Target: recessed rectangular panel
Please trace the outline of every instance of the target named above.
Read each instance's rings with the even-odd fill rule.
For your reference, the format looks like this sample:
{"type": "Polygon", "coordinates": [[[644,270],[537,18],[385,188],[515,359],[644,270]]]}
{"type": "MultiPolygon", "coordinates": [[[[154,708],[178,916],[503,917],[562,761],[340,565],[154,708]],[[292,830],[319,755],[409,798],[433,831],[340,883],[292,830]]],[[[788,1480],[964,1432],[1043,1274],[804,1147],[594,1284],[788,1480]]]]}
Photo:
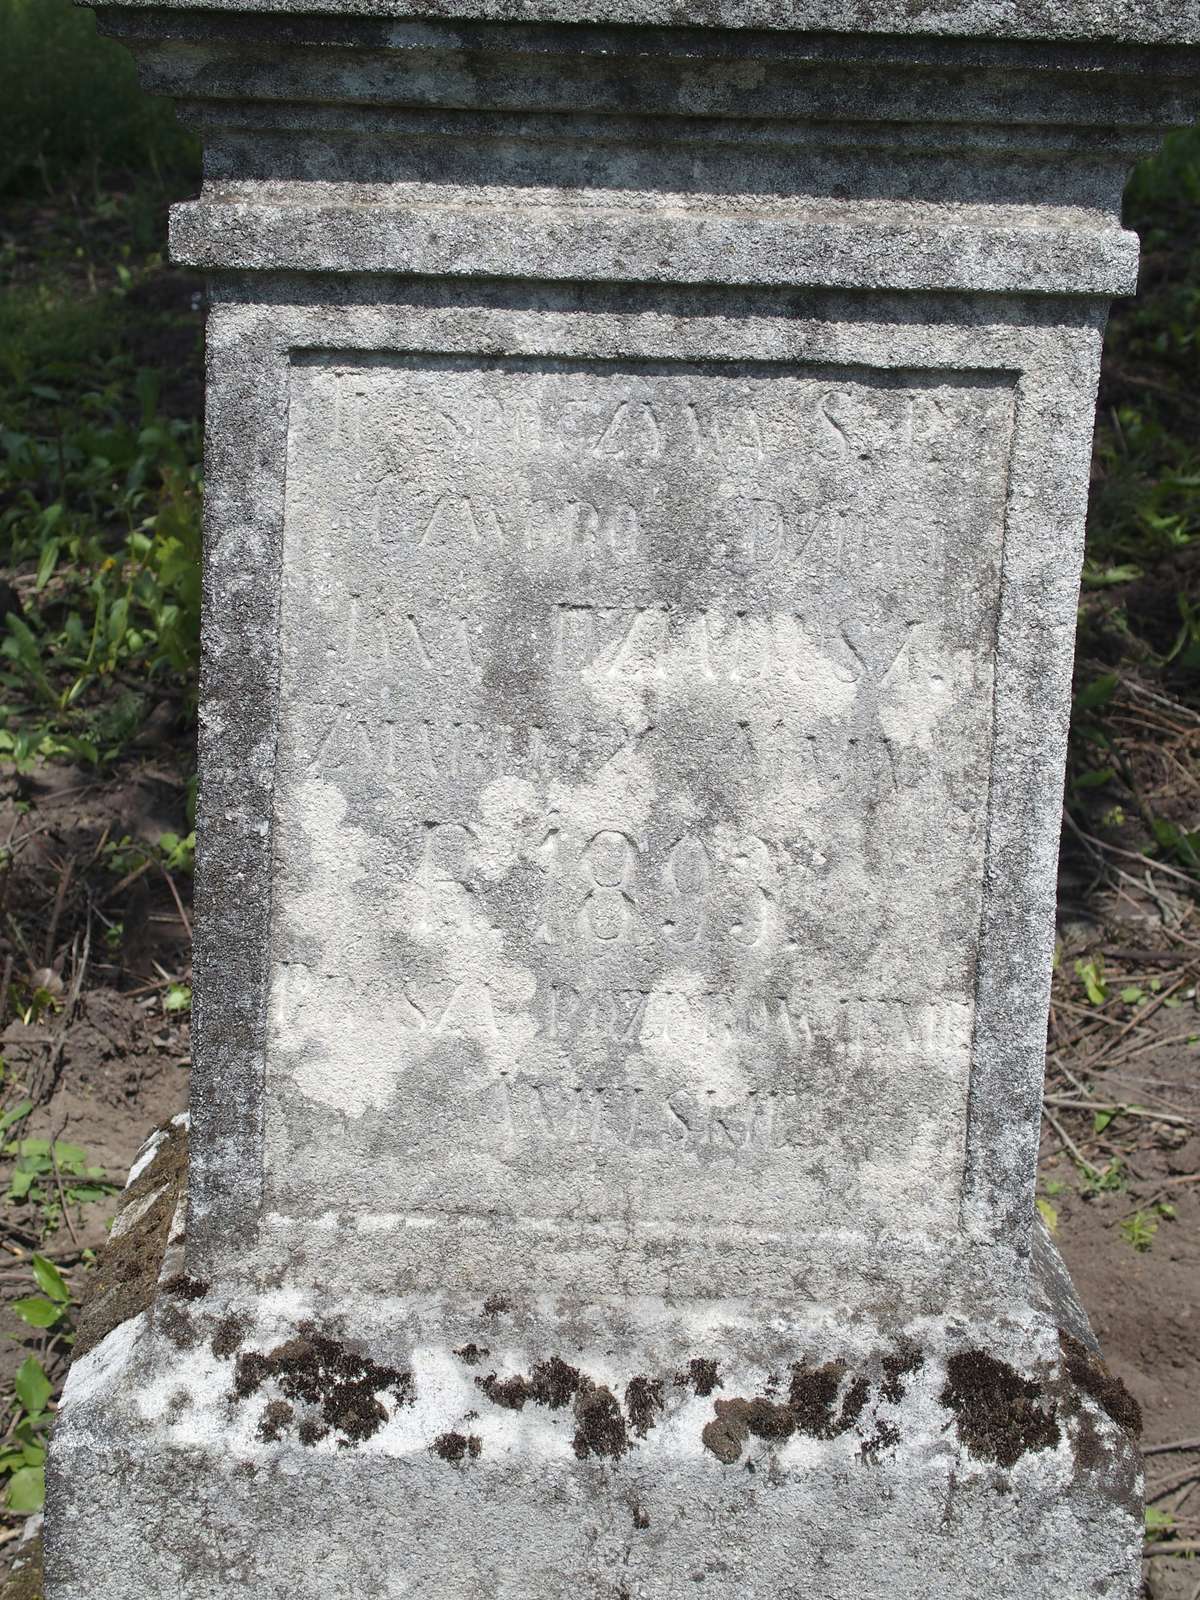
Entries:
{"type": "Polygon", "coordinates": [[[988,793],[994,651],[1013,388],[1007,377],[799,367],[399,356],[298,358],[291,374],[267,1103],[267,1202],[276,1211],[596,1218],[682,1230],[709,1222],[809,1235],[834,1228],[952,1233],[962,1172],[988,793]]]}

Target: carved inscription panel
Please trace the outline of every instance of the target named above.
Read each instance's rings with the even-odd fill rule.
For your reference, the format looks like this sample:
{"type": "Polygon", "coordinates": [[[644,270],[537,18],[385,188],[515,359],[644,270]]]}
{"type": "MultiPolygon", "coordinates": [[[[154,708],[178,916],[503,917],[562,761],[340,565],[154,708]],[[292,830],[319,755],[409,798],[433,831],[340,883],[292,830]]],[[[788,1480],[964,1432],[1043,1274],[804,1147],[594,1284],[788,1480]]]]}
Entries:
{"type": "Polygon", "coordinates": [[[766,1229],[952,1230],[963,1159],[988,792],[993,670],[1012,390],[1004,377],[816,368],[402,356],[299,359],[291,372],[267,1102],[268,1195],[279,1210],[640,1218],[660,1228],[716,1223],[766,1229]]]}

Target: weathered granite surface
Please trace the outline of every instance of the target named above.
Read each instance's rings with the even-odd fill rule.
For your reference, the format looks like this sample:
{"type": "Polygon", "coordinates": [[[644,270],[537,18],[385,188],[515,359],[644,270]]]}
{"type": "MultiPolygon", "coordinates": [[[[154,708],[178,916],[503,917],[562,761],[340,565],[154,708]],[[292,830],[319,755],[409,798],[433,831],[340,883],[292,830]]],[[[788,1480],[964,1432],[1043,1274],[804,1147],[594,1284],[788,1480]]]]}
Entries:
{"type": "MultiPolygon", "coordinates": [[[[1134,1411],[1102,1368],[1060,1262],[1034,1227],[1033,1198],[1070,672],[1100,337],[1109,296],[1134,288],[1137,244],[1118,221],[1125,170],[1200,99],[1196,17],[1132,5],[822,9],[561,12],[549,3],[515,13],[104,6],[101,18],[205,135],[204,191],[174,214],[173,250],[210,274],[206,577],[192,1127],[186,1230],[152,1164],[137,1181],[163,1265],[73,1369],[52,1454],[46,1554],[50,1600],[131,1600],[134,1595],[645,1597],[739,1595],[1132,1597],[1141,1535],[1134,1411]]],[[[116,1242],[132,1260],[142,1240],[132,1217],[116,1242]]]]}
{"type": "MultiPolygon", "coordinates": [[[[1193,0],[793,0],[785,9],[775,0],[713,0],[685,5],[676,0],[320,0],[213,0],[205,9],[278,15],[319,12],[334,16],[445,17],[519,22],[532,21],[819,31],[850,33],[1026,39],[1037,41],[1115,40],[1170,45],[1200,42],[1200,10],[1193,0]]],[[[194,0],[120,0],[121,4],[170,11],[188,9],[194,0]]]]}

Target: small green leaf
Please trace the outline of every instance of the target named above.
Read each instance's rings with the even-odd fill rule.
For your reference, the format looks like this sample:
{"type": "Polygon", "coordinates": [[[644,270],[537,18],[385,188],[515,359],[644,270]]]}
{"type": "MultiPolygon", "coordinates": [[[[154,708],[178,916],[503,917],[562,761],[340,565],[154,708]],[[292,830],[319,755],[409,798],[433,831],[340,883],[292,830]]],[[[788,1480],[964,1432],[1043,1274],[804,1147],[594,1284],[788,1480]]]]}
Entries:
{"type": "Polygon", "coordinates": [[[1094,1114],[1093,1125],[1093,1131],[1098,1134],[1103,1132],[1112,1122],[1119,1113],[1119,1109],[1098,1111],[1094,1114]]]}
{"type": "Polygon", "coordinates": [[[61,1306],[40,1296],[22,1298],[13,1303],[13,1309],[20,1318],[30,1326],[43,1329],[52,1327],[63,1314],[61,1306]]]}
{"type": "Polygon", "coordinates": [[[46,1258],[35,1253],[32,1258],[32,1268],[36,1281],[45,1294],[55,1301],[64,1305],[69,1303],[71,1296],[69,1287],[59,1270],[46,1258]]]}
{"type": "Polygon", "coordinates": [[[1109,995],[1103,976],[1102,963],[1097,960],[1076,960],[1075,969],[1077,975],[1083,983],[1090,1003],[1095,1006],[1104,1005],[1109,995]]]}
{"type": "Polygon", "coordinates": [[[1094,709],[1107,703],[1116,691],[1118,680],[1117,675],[1111,674],[1098,678],[1082,689],[1074,698],[1074,706],[1077,711],[1094,709]]]}
{"type": "Polygon", "coordinates": [[[1057,1230],[1058,1218],[1057,1209],[1046,1199],[1039,1196],[1036,1201],[1037,1208],[1049,1232],[1053,1234],[1057,1230]]]}
{"type": "Polygon", "coordinates": [[[37,1175],[32,1171],[25,1169],[19,1169],[13,1172],[10,1184],[9,1196],[13,1199],[23,1199],[28,1195],[37,1175]]]}
{"type": "Polygon", "coordinates": [[[184,984],[174,983],[167,988],[163,1001],[163,1010],[168,1013],[185,1011],[190,1010],[192,1002],[192,991],[190,987],[184,984]]]}
{"type": "Polygon", "coordinates": [[[1150,1538],[1173,1529],[1175,1522],[1174,1514],[1155,1506],[1148,1506],[1145,1511],[1145,1529],[1147,1537],[1150,1538]]]}
{"type": "Polygon", "coordinates": [[[1131,985],[1121,989],[1120,998],[1124,1003],[1130,1005],[1137,1004],[1145,998],[1145,992],[1139,985],[1131,985]]]}
{"type": "Polygon", "coordinates": [[[33,1108],[32,1100],[25,1100],[0,1116],[0,1134],[17,1122],[27,1117],[33,1108]]]}
{"type": "Polygon", "coordinates": [[[42,1509],[45,1498],[44,1468],[27,1466],[13,1473],[8,1486],[7,1502],[10,1510],[20,1514],[32,1514],[42,1509]]]}
{"type": "Polygon", "coordinates": [[[51,1395],[52,1387],[41,1365],[33,1356],[29,1356],[22,1363],[14,1377],[14,1390],[18,1399],[27,1412],[36,1413],[43,1410],[51,1395]]]}
{"type": "Polygon", "coordinates": [[[1120,1232],[1131,1246],[1140,1253],[1150,1250],[1158,1225],[1157,1219],[1151,1214],[1139,1210],[1131,1216],[1121,1221],[1119,1225],[1120,1232]]]}
{"type": "Polygon", "coordinates": [[[60,542],[56,539],[49,539],[43,547],[35,581],[35,591],[42,591],[52,575],[57,564],[60,551],[60,542]]]}
{"type": "Polygon", "coordinates": [[[1115,771],[1111,766],[1100,769],[1092,769],[1079,774],[1073,779],[1075,789],[1084,789],[1100,787],[1108,783],[1115,775],[1115,771]]]}

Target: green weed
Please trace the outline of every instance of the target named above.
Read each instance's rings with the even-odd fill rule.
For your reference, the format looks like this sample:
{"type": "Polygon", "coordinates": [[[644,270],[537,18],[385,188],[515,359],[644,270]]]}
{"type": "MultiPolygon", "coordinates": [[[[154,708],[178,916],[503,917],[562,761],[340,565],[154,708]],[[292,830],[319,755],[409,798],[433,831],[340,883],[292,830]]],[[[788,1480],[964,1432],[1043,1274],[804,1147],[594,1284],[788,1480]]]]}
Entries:
{"type": "MultiPolygon", "coordinates": [[[[52,1402],[54,1386],[41,1360],[29,1354],[15,1374],[8,1435],[0,1448],[0,1474],[7,1477],[3,1501],[10,1512],[26,1515],[42,1510],[45,1496],[44,1467],[48,1437],[55,1417],[52,1402]]],[[[12,1309],[31,1328],[45,1336],[44,1355],[61,1360],[67,1356],[74,1341],[74,1302],[68,1283],[51,1261],[36,1253],[30,1261],[38,1293],[16,1301],[12,1309]]]]}
{"type": "Polygon", "coordinates": [[[143,95],[137,86],[135,65],[129,51],[97,34],[94,15],[63,0],[0,0],[0,151],[0,192],[46,187],[66,173],[115,169],[192,172],[197,162],[196,140],[178,124],[170,103],[143,95]]]}
{"type": "Polygon", "coordinates": [[[86,1150],[72,1143],[24,1137],[3,1146],[3,1154],[14,1162],[5,1201],[38,1206],[43,1231],[55,1232],[63,1222],[63,1204],[77,1206],[102,1200],[116,1192],[117,1186],[107,1180],[103,1169],[89,1164],[86,1150]]]}
{"type": "Polygon", "coordinates": [[[1150,1213],[1139,1210],[1131,1216],[1122,1220],[1119,1224],[1119,1230],[1127,1242],[1140,1254],[1150,1250],[1159,1225],[1157,1218],[1150,1213]]]}
{"type": "Polygon", "coordinates": [[[1156,1506],[1147,1506],[1145,1510],[1145,1535],[1148,1542],[1163,1537],[1174,1529],[1176,1519],[1172,1513],[1156,1506]]]}
{"type": "Polygon", "coordinates": [[[1089,1200],[1103,1194],[1120,1192],[1126,1187],[1127,1179],[1120,1158],[1113,1158],[1105,1168],[1080,1167],[1081,1183],[1081,1196],[1089,1200]]]}

